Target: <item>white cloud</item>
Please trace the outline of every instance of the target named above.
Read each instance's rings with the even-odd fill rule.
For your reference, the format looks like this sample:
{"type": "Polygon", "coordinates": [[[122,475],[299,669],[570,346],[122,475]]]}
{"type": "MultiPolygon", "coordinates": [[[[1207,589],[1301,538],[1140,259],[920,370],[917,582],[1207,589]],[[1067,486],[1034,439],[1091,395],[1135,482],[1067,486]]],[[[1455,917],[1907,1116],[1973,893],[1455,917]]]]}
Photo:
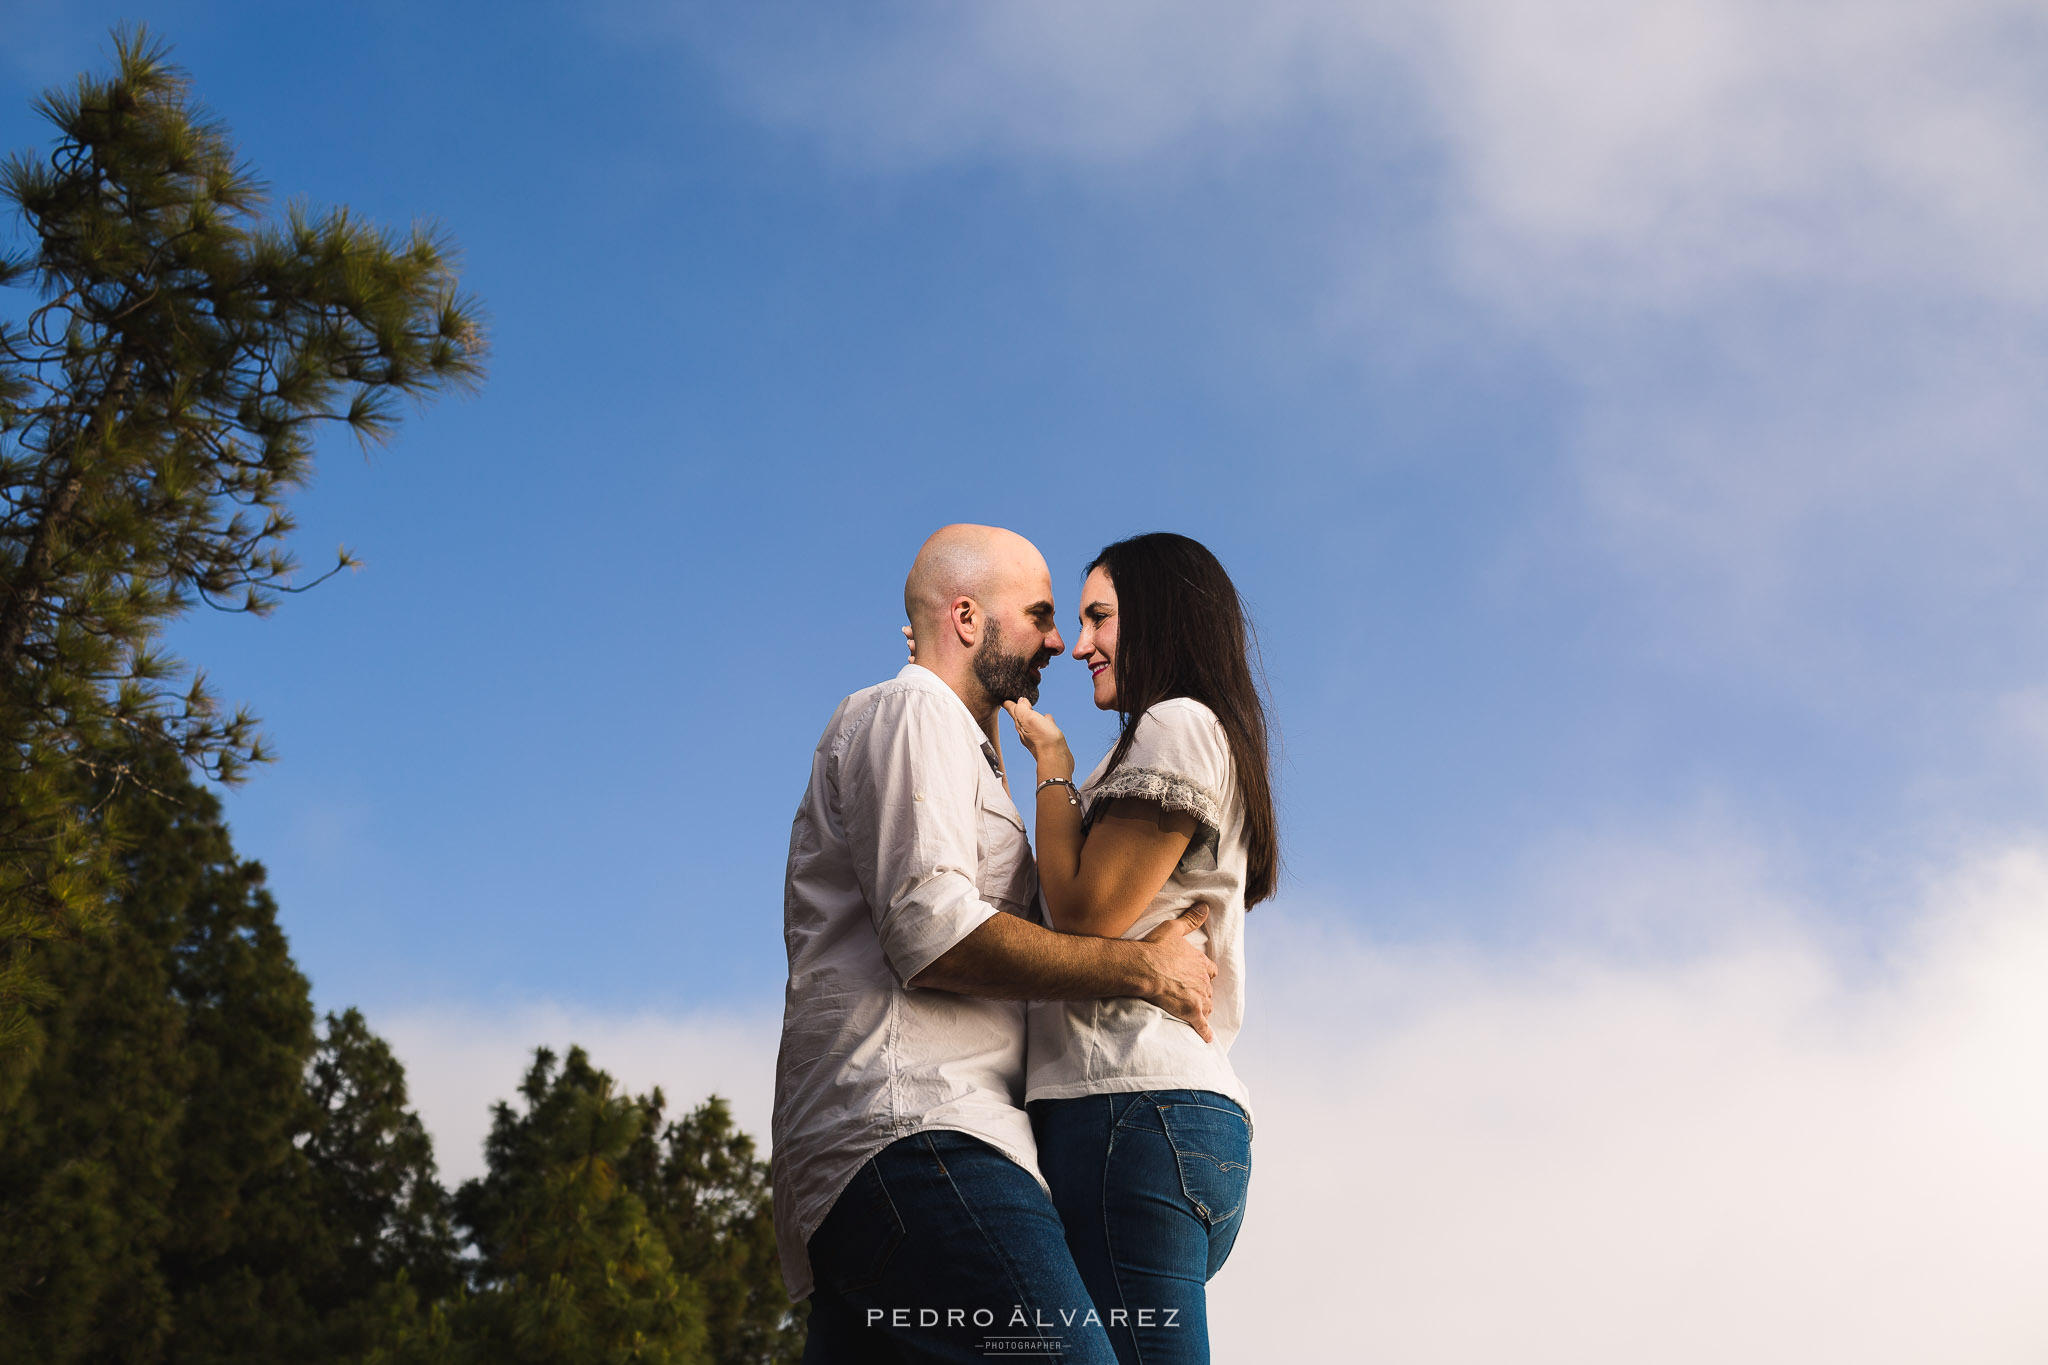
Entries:
{"type": "Polygon", "coordinates": [[[686,12],[682,22],[723,60],[741,98],[760,116],[818,133],[848,159],[901,168],[990,153],[1102,164],[1150,155],[1194,134],[1223,135],[1291,110],[1327,60],[1357,46],[1324,47],[1337,7],[1304,2],[1259,6],[1139,0],[1114,6],[1089,6],[1063,0],[1031,5],[951,5],[914,1],[838,18],[807,6],[760,6],[741,12],[686,12]]]}
{"type": "Polygon", "coordinates": [[[443,1006],[375,1011],[370,1020],[406,1066],[411,1097],[434,1138],[443,1183],[450,1186],[484,1172],[483,1149],[493,1103],[512,1100],[538,1046],[547,1046],[560,1056],[572,1045],[582,1046],[595,1064],[636,1094],[660,1086],[674,1119],[715,1092],[730,1101],[737,1124],[766,1149],[779,1015],[747,1017],[708,1014],[675,1018],[645,1012],[627,1015],[540,1003],[505,1009],[443,1006]]]}
{"type": "Polygon", "coordinates": [[[1134,0],[1114,7],[1050,0],[1032,5],[895,4],[891,18],[822,25],[814,10],[771,7],[697,28],[757,113],[819,133],[849,157],[897,167],[972,157],[1033,157],[1100,165],[1156,155],[1199,141],[1230,153],[1245,133],[1318,127],[1360,144],[1423,141],[1443,149],[1455,221],[1489,284],[1504,295],[1568,286],[1636,308],[1695,298],[1735,281],[1835,275],[1896,283],[1896,272],[1971,284],[1997,299],[2042,299],[2048,268],[2034,245],[2048,227],[2048,189],[2034,172],[2048,151],[2048,108],[2033,77],[2048,39],[2048,9],[2036,0],[1827,0],[1793,7],[1756,0],[1570,0],[1541,7],[1496,0],[1360,4],[1296,0],[1247,7],[1216,0],[1134,0]]]}
{"type": "MultiPolygon", "coordinates": [[[[1304,234],[1327,250],[1327,292],[1376,361],[1402,343],[1458,356],[1503,331],[1535,344],[1569,400],[1568,454],[1594,540],[1663,603],[1671,637],[1709,654],[1746,632],[1780,655],[1843,626],[1835,599],[1866,586],[1902,594],[1900,617],[1936,629],[1962,594],[2001,613],[2018,610],[2012,579],[2043,568],[2036,527],[2048,508],[2034,436],[2048,421],[2039,374],[2048,344],[2048,101],[2036,76],[2048,54],[2048,5],[2039,0],[1824,0],[1793,6],[1762,0],[1428,0],[1369,4],[1284,0],[1253,6],[1198,0],[960,6],[917,1],[832,26],[806,6],[696,22],[693,37],[722,62],[741,101],[765,118],[812,133],[852,163],[895,170],[986,160],[1070,165],[1120,187],[1138,162],[1237,174],[1264,149],[1313,141],[1324,148],[1293,198],[1269,185],[1276,255],[1298,253],[1304,234]]],[[[1862,650],[1905,649],[1892,636],[1860,635],[1862,650]]],[[[1916,657],[1952,657],[1916,639],[1916,657]]]]}
{"type": "Polygon", "coordinates": [[[2043,42],[2042,7],[2027,0],[1969,0],[1937,6],[1890,1],[1783,6],[1755,0],[1577,0],[1534,8],[1501,0],[1463,0],[1434,8],[1442,25],[1433,53],[1416,52],[1466,188],[1463,223],[1478,256],[1504,268],[1492,281],[1504,294],[1533,278],[1538,299],[1553,300],[1560,287],[1634,309],[1697,302],[1726,285],[1845,278],[1866,286],[1961,285],[1992,300],[2041,300],[2048,269],[2030,245],[2048,223],[2048,193],[2029,171],[2048,149],[2048,113],[2030,76],[2043,42]]]}
{"type": "Polygon", "coordinates": [[[1723,1361],[2018,1365],[2048,1356],[2048,1309],[2041,1302],[2038,1230],[2048,1218],[2048,1093],[2037,1082],[2048,1061],[2048,851],[2028,847],[1984,859],[1931,891],[1931,912],[1897,960],[1850,970],[1795,933],[1742,927],[1706,951],[1658,962],[1564,953],[1517,964],[1370,946],[1275,919],[1265,935],[1259,1015],[1242,1059],[1258,1105],[1253,1199],[1247,1231],[1212,1295],[1218,1358],[1681,1365],[1723,1361]]]}

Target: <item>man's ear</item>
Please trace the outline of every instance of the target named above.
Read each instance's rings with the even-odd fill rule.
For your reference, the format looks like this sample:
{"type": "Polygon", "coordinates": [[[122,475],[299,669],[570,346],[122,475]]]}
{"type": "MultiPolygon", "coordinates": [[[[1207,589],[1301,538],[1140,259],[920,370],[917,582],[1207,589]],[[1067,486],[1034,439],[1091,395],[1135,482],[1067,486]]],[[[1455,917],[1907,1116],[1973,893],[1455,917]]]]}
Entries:
{"type": "Polygon", "coordinates": [[[962,645],[970,649],[974,648],[978,642],[981,617],[978,603],[970,597],[962,596],[954,599],[948,612],[948,623],[956,637],[962,645]]]}

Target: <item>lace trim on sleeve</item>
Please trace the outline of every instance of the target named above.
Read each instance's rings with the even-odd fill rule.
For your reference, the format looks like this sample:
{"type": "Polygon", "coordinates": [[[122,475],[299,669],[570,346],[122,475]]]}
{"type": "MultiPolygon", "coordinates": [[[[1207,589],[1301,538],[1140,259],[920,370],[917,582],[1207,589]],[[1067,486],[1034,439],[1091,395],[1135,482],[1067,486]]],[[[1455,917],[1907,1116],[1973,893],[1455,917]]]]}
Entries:
{"type": "Polygon", "coordinates": [[[1129,797],[1153,801],[1168,811],[1184,811],[1194,816],[1201,827],[1180,861],[1180,870],[1214,870],[1220,848],[1221,815],[1217,801],[1206,789],[1178,773],[1140,767],[1121,767],[1090,793],[1089,805],[1084,817],[1084,831],[1111,799],[1129,797]]]}
{"type": "Polygon", "coordinates": [[[1220,809],[1214,796],[1203,787],[1178,774],[1156,769],[1137,767],[1121,767],[1091,792],[1090,817],[1107,801],[1127,797],[1153,801],[1168,811],[1184,811],[1193,815],[1209,831],[1219,831],[1222,823],[1220,809]]]}

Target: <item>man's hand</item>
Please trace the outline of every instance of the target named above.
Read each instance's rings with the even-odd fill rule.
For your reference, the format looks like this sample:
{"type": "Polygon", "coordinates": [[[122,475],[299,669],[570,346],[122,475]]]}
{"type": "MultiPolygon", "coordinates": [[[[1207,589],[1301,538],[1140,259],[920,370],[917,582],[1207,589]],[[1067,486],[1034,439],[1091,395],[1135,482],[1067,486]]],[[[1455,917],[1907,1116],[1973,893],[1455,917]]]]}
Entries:
{"type": "Polygon", "coordinates": [[[1187,935],[1204,924],[1209,910],[1199,902],[1172,919],[1161,924],[1137,941],[1144,947],[1146,967],[1158,978],[1141,997],[1194,1028],[1205,1041],[1214,1042],[1209,1020],[1212,1008],[1212,981],[1218,969],[1202,950],[1187,941],[1187,935]]]}

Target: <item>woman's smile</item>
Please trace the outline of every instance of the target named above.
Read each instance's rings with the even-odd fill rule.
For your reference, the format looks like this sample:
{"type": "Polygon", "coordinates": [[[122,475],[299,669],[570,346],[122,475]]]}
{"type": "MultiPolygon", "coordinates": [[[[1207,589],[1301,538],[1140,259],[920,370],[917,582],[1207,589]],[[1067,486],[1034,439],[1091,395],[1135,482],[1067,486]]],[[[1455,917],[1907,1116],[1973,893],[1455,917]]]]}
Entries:
{"type": "Polygon", "coordinates": [[[1115,709],[1118,705],[1116,676],[1114,670],[1118,632],[1117,599],[1114,585],[1105,569],[1098,565],[1089,572],[1083,587],[1080,627],[1072,654],[1088,668],[1093,685],[1095,705],[1101,710],[1115,709]]]}

